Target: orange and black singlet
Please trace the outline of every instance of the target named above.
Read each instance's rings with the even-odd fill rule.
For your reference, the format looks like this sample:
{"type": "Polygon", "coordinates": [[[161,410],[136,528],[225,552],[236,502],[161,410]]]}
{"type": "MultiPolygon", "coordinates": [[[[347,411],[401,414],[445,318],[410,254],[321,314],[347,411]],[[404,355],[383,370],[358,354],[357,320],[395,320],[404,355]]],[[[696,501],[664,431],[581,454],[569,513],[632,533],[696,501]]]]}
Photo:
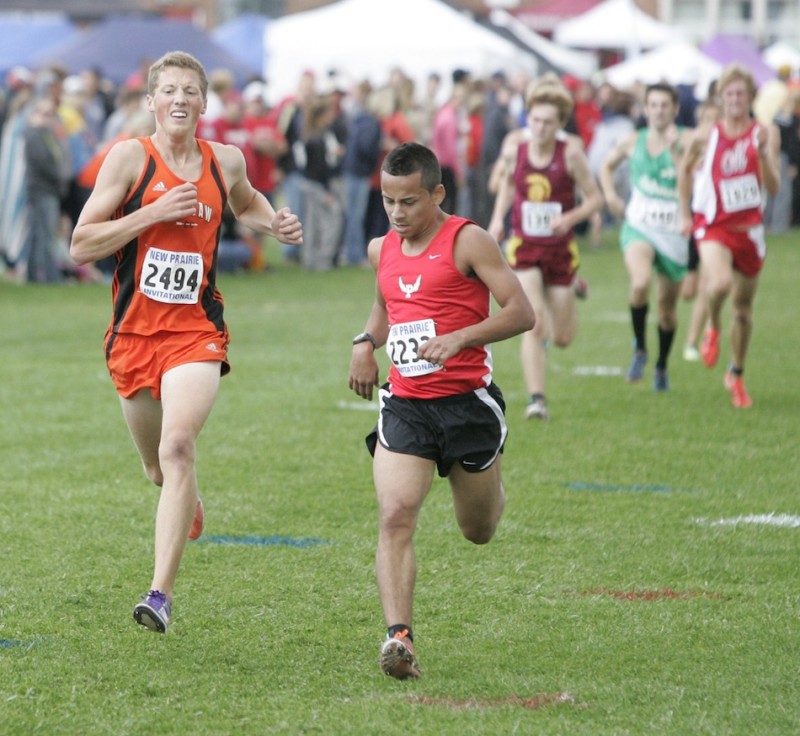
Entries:
{"type": "MultiPolygon", "coordinates": [[[[160,332],[179,332],[226,331],[223,315],[223,299],[216,286],[217,259],[223,210],[227,202],[227,192],[220,165],[208,142],[197,139],[203,159],[201,176],[194,183],[198,190],[198,208],[194,215],[179,221],[156,223],[115,253],[117,261],[112,283],[113,316],[109,331],[110,335],[123,334],[150,335],[160,332]]],[[[185,181],[174,174],[161,158],[149,137],[137,138],[145,148],[146,161],[138,182],[117,213],[121,217],[142,208],[185,181]]]]}

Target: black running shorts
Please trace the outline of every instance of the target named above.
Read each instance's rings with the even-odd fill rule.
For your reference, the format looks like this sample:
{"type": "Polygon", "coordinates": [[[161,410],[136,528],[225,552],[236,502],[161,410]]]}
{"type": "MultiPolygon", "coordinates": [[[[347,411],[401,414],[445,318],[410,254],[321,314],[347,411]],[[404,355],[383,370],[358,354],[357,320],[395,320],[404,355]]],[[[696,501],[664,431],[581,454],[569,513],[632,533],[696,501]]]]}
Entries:
{"type": "Polygon", "coordinates": [[[698,270],[699,262],[699,255],[695,238],[692,236],[689,240],[689,258],[687,267],[689,272],[695,272],[698,270]]]}
{"type": "Polygon", "coordinates": [[[489,468],[503,450],[507,432],[505,417],[505,403],[500,388],[494,384],[469,393],[434,399],[407,399],[392,395],[389,383],[379,390],[380,416],[376,426],[366,439],[368,449],[373,456],[377,442],[390,451],[429,459],[436,462],[439,475],[445,478],[456,461],[468,472],[480,472],[489,468]]]}

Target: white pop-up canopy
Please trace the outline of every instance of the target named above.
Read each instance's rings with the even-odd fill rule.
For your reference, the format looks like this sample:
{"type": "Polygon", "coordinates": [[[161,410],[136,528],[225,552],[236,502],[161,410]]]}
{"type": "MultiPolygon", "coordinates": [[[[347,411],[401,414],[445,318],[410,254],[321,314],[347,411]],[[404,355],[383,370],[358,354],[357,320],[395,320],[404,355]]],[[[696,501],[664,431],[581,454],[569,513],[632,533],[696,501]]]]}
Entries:
{"type": "Polygon", "coordinates": [[[670,26],[660,22],[638,8],[632,0],[606,0],[590,10],[556,27],[553,36],[554,41],[572,48],[601,49],[624,49],[630,57],[642,50],[658,47],[681,38],[681,34],[670,26]]]}
{"type": "Polygon", "coordinates": [[[352,79],[368,79],[375,85],[386,84],[392,69],[396,67],[420,85],[431,72],[439,73],[447,81],[455,69],[464,69],[476,76],[488,76],[496,71],[536,73],[537,63],[534,56],[498,34],[481,26],[466,15],[437,0],[342,0],[318,9],[289,15],[269,23],[266,29],[266,54],[265,71],[272,99],[277,99],[294,91],[303,70],[310,70],[321,77],[334,70],[352,79]]]}
{"type": "Polygon", "coordinates": [[[598,62],[596,56],[590,52],[580,51],[568,48],[552,42],[545,37],[532,30],[524,23],[506,11],[499,9],[492,11],[489,16],[492,23],[497,26],[506,29],[548,63],[549,66],[562,73],[566,73],[582,79],[587,79],[598,69],[598,62]]]}
{"type": "Polygon", "coordinates": [[[771,68],[776,70],[785,65],[791,66],[794,77],[800,76],[800,48],[784,41],[778,41],[762,50],[762,57],[765,63],[771,68]]]}
{"type": "Polygon", "coordinates": [[[646,84],[665,82],[675,85],[681,84],[696,85],[699,94],[708,89],[709,84],[718,77],[722,69],[722,64],[705,54],[688,42],[676,41],[659,47],[655,49],[602,70],[604,78],[617,88],[628,88],[639,82],[646,84]]]}

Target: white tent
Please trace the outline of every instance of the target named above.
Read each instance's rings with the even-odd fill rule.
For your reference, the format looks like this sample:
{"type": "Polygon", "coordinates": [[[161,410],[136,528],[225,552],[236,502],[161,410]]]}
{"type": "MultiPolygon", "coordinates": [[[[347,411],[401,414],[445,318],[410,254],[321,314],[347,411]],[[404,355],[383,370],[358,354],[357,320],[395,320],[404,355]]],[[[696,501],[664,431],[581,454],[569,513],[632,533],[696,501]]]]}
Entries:
{"type": "Polygon", "coordinates": [[[681,84],[696,85],[698,95],[708,89],[709,83],[718,77],[722,68],[721,64],[705,54],[688,42],[676,41],[602,70],[604,78],[617,88],[629,88],[637,82],[648,84],[664,81],[674,85],[681,84]]]}
{"type": "Polygon", "coordinates": [[[266,56],[264,69],[273,101],[294,91],[302,71],[308,69],[323,77],[332,69],[351,79],[369,79],[374,85],[384,85],[388,80],[391,69],[398,67],[421,87],[430,72],[437,72],[447,81],[455,69],[464,69],[476,76],[487,76],[496,71],[536,73],[537,63],[533,55],[438,0],[341,0],[318,9],[289,15],[270,22],[266,29],[266,56]]]}
{"type": "Polygon", "coordinates": [[[555,42],[573,48],[606,49],[625,49],[629,56],[637,55],[641,49],[648,49],[657,47],[680,38],[680,34],[670,26],[660,22],[638,8],[632,0],[606,0],[590,10],[556,27],[553,36],[555,42]]]}
{"type": "Polygon", "coordinates": [[[787,65],[791,67],[793,71],[793,75],[797,77],[800,70],[800,50],[799,48],[784,41],[779,41],[762,50],[762,57],[765,63],[771,68],[775,70],[779,69],[782,65],[787,65]]]}
{"type": "Polygon", "coordinates": [[[540,55],[554,67],[562,71],[582,79],[587,79],[597,70],[598,64],[596,56],[592,53],[573,50],[552,42],[545,37],[537,33],[505,10],[497,9],[491,12],[489,17],[491,22],[498,27],[505,28],[527,46],[540,55]]]}

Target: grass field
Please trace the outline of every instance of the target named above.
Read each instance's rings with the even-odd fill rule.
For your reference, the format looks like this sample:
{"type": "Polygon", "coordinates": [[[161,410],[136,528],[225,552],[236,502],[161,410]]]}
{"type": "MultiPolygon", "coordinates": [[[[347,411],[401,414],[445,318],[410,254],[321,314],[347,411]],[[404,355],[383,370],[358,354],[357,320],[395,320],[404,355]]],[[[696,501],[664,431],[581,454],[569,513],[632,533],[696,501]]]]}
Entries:
{"type": "Polygon", "coordinates": [[[728,354],[727,328],[718,369],[683,362],[680,355],[690,306],[683,303],[667,395],[652,392],[652,361],[643,383],[628,386],[621,377],[631,353],[626,278],[612,232],[601,249],[585,252],[582,273],[591,282],[590,300],[580,304],[580,333],[569,350],[551,352],[548,396],[552,419],[546,424],[527,422],[517,340],[495,345],[496,379],[506,394],[510,432],[503,465],[509,502],[495,541],[484,547],[471,546],[458,533],[446,484],[438,480],[424,508],[416,540],[419,566],[415,629],[423,680],[403,684],[382,675],[376,656],[384,630],[373,572],[376,519],[370,460],[363,443],[376,411],[346,389],[351,337],[362,329],[373,296],[372,274],[357,269],[315,274],[277,265],[270,273],[223,278],[234,363],[199,446],[199,474],[206,511],[206,536],[187,548],[178,582],[172,628],[162,637],[135,626],[130,611],[150,582],[156,491],[144,479],[102,359],[101,340],[111,310],[108,286],[23,287],[0,284],[6,378],[2,383],[0,510],[0,735],[200,734],[459,734],[740,734],[744,736],[800,733],[800,508],[798,288],[800,249],[795,232],[773,239],[757,302],[747,381],[755,403],[750,411],[733,410],[721,381],[728,354]]]}

